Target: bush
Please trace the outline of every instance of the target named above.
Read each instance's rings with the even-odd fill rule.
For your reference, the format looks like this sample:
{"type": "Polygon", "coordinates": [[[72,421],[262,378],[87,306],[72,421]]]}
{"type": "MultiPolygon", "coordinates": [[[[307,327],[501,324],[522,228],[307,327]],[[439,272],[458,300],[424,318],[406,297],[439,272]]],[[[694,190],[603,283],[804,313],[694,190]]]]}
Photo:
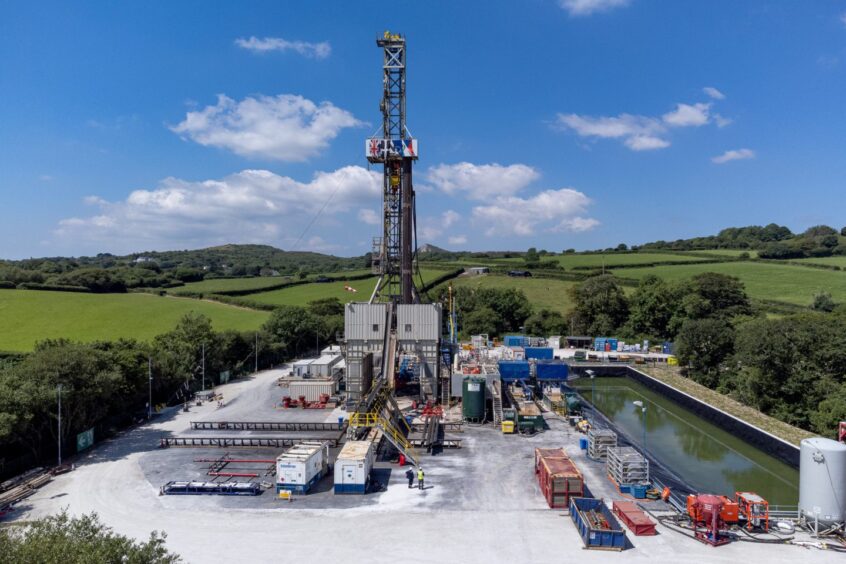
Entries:
{"type": "Polygon", "coordinates": [[[92,291],[89,288],[82,286],[63,285],[55,284],[25,283],[17,285],[18,289],[49,291],[77,292],[88,293],[92,291]]]}

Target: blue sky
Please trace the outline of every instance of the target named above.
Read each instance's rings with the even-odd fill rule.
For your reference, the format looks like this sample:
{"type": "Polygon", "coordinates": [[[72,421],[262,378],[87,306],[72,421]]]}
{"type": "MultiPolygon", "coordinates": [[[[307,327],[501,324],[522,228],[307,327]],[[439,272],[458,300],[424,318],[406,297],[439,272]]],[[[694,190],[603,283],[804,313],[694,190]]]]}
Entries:
{"type": "Polygon", "coordinates": [[[595,248],[709,234],[728,226],[778,222],[798,231],[821,222],[840,228],[846,220],[846,2],[619,0],[490,0],[473,2],[385,2],[114,3],[4,2],[0,13],[0,258],[193,248],[229,242],[256,243],[350,255],[365,253],[380,227],[373,224],[380,205],[378,169],[368,171],[362,146],[380,122],[381,58],[374,40],[385,28],[404,33],[409,41],[408,122],[422,153],[415,170],[420,240],[453,249],[595,248]]]}

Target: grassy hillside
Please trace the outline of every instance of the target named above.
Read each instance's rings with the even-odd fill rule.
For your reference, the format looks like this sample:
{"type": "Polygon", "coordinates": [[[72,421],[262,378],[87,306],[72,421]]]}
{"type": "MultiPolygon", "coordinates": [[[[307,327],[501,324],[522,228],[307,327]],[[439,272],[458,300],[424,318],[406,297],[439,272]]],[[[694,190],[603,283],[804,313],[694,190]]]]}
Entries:
{"type": "Polygon", "coordinates": [[[66,338],[83,341],[111,340],[119,338],[135,338],[143,341],[172,329],[182,316],[191,311],[204,314],[212,319],[215,329],[255,330],[270,316],[267,312],[247,310],[216,303],[135,293],[102,295],[60,292],[16,290],[0,290],[0,318],[3,322],[0,332],[0,350],[19,351],[30,351],[36,342],[48,338],[66,338]]]}
{"type": "Polygon", "coordinates": [[[846,301],[846,274],[841,272],[787,265],[752,262],[729,262],[716,264],[660,266],[649,268],[638,268],[622,269],[614,272],[620,276],[628,278],[640,278],[651,274],[670,280],[676,280],[688,278],[703,272],[715,272],[738,277],[744,282],[748,295],[753,298],[779,301],[803,306],[811,304],[814,293],[823,290],[830,292],[835,300],[839,302],[846,301]]]}
{"type": "MultiPolygon", "coordinates": [[[[337,298],[343,303],[351,301],[368,301],[377,281],[376,276],[364,279],[354,280],[346,282],[342,281],[326,283],[314,283],[295,286],[243,296],[245,300],[263,304],[278,305],[295,305],[304,306],[313,301],[328,298],[337,298]],[[345,289],[345,285],[358,291],[352,292],[345,289]]],[[[447,273],[449,270],[420,269],[424,284],[447,273]]],[[[416,276],[414,281],[419,284],[416,276]]]]}
{"type": "Polygon", "coordinates": [[[464,286],[474,288],[517,288],[523,291],[536,310],[545,308],[564,313],[570,309],[571,304],[567,290],[575,284],[574,282],[551,279],[531,278],[515,278],[499,275],[483,275],[479,276],[463,276],[453,281],[454,287],[464,286]]]}
{"type": "MultiPolygon", "coordinates": [[[[167,292],[176,295],[183,293],[195,293],[200,292],[207,294],[230,291],[245,290],[258,290],[282,284],[289,280],[294,280],[294,278],[272,277],[257,277],[253,278],[240,278],[210,279],[186,284],[167,292]]],[[[324,274],[327,276],[338,279],[342,279],[346,276],[357,276],[370,273],[370,270],[348,270],[350,271],[335,272],[324,274]]]]}
{"type": "MultiPolygon", "coordinates": [[[[593,253],[589,254],[570,254],[541,257],[541,261],[556,261],[566,269],[577,268],[600,268],[604,265],[608,267],[619,265],[642,264],[668,262],[697,262],[709,260],[709,258],[701,256],[667,253],[593,253]]],[[[493,263],[502,263],[525,264],[524,258],[519,258],[496,259],[492,260],[493,263]]]]}

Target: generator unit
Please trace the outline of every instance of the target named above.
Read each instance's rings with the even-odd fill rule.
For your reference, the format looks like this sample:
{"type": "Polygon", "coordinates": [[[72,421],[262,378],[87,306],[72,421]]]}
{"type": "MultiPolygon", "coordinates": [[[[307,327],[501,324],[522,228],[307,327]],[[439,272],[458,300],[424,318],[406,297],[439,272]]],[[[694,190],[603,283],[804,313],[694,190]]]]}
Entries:
{"type": "Polygon", "coordinates": [[[687,510],[693,524],[694,535],[696,539],[712,546],[718,546],[729,543],[731,539],[722,533],[730,524],[738,522],[738,505],[726,497],[709,494],[690,494],[687,499],[687,510]]]}
{"type": "Polygon", "coordinates": [[[765,531],[769,531],[769,519],[768,502],[756,493],[750,492],[735,492],[735,501],[738,505],[740,517],[746,520],[746,526],[748,530],[759,529],[765,531]]]}

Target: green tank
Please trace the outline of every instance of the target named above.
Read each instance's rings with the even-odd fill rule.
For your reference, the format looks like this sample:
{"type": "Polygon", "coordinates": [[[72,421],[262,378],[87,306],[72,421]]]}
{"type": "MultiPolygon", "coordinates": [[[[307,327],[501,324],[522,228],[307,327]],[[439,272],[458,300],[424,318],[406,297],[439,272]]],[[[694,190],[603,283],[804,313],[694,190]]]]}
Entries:
{"type": "Polygon", "coordinates": [[[477,377],[464,377],[462,384],[462,417],[466,420],[476,422],[480,422],[485,421],[486,379],[477,377]]]}

